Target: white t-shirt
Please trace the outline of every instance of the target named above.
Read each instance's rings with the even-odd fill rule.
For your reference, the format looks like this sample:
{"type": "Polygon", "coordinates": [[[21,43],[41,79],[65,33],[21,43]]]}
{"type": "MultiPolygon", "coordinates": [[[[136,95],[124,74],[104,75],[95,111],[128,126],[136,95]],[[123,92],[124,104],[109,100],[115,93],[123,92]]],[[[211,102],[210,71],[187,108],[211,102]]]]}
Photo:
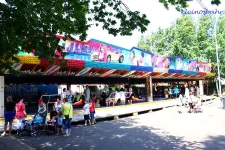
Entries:
{"type": "Polygon", "coordinates": [[[83,108],[84,110],[84,114],[86,115],[90,114],[90,105],[89,104],[85,104],[83,108]]]}
{"type": "Polygon", "coordinates": [[[124,91],[120,91],[120,99],[122,100],[126,100],[125,93],[124,91]]]}
{"type": "Polygon", "coordinates": [[[120,93],[118,92],[116,92],[115,98],[116,100],[120,99],[120,93]]]}
{"type": "Polygon", "coordinates": [[[66,99],[67,92],[63,92],[61,95],[61,100],[62,102],[65,97],[66,99]]]}

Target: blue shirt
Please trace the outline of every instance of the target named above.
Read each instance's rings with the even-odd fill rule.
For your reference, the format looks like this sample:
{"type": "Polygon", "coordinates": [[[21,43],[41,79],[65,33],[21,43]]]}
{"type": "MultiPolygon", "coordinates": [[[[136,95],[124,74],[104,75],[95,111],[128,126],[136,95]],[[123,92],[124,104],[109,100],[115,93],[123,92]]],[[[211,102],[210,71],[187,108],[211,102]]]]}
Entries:
{"type": "Polygon", "coordinates": [[[58,116],[58,123],[57,121],[58,125],[62,125],[63,123],[63,121],[62,116],[58,116]]]}

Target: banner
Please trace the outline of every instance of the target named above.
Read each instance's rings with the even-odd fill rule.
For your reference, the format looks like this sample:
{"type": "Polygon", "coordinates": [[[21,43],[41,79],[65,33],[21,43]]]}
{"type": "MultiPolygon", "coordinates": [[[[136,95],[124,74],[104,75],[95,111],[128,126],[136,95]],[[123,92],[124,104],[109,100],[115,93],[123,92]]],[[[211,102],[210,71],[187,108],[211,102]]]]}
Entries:
{"type": "Polygon", "coordinates": [[[56,85],[6,85],[4,90],[5,92],[5,99],[8,96],[12,96],[13,98],[13,100],[15,103],[20,96],[24,99],[25,102],[37,102],[37,101],[40,97],[46,93],[49,95],[52,94],[58,94],[58,86],[56,85]]]}

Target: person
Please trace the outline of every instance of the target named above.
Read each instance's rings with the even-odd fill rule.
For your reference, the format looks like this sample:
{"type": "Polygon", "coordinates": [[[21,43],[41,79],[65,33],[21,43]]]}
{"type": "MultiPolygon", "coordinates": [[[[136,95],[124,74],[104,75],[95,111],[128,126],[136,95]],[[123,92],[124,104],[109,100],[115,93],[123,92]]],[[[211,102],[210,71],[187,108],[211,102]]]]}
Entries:
{"type": "Polygon", "coordinates": [[[168,99],[169,97],[169,91],[167,87],[164,89],[165,99],[168,99]]]}
{"type": "Polygon", "coordinates": [[[196,86],[196,97],[199,97],[200,95],[200,90],[198,86],[196,86]]]}
{"type": "Polygon", "coordinates": [[[137,59],[135,57],[135,51],[133,49],[130,53],[130,64],[133,65],[137,66],[137,59]]]}
{"type": "Polygon", "coordinates": [[[64,98],[64,102],[65,102],[62,108],[62,112],[63,116],[62,117],[64,121],[65,131],[64,137],[65,136],[70,136],[71,132],[71,123],[73,116],[73,108],[71,104],[69,103],[68,102],[68,98],[64,98]]]}
{"type": "Polygon", "coordinates": [[[95,104],[96,104],[94,99],[92,99],[90,103],[90,113],[91,123],[92,125],[96,124],[95,115],[95,104]]]}
{"type": "Polygon", "coordinates": [[[68,101],[71,105],[72,103],[72,95],[73,97],[71,87],[69,87],[66,93],[66,97],[68,98],[68,101]]]}
{"type": "Polygon", "coordinates": [[[78,102],[79,101],[81,96],[80,93],[77,93],[76,96],[76,102],[78,102]]]}
{"type": "Polygon", "coordinates": [[[190,96],[188,101],[189,107],[189,111],[190,113],[193,112],[195,99],[193,94],[190,90],[190,96]]]}
{"type": "Polygon", "coordinates": [[[64,135],[63,128],[62,129],[63,122],[62,115],[62,111],[60,111],[58,112],[57,123],[57,134],[55,135],[61,135],[59,134],[64,135]],[[61,133],[60,134],[60,132],[61,132],[61,133]]]}
{"type": "Polygon", "coordinates": [[[50,119],[52,119],[52,118],[57,116],[58,114],[54,106],[53,105],[53,109],[50,113],[50,119]]]}
{"type": "Polygon", "coordinates": [[[85,91],[85,101],[89,101],[90,99],[90,90],[88,85],[87,84],[85,91]]]}
{"type": "Polygon", "coordinates": [[[56,101],[54,104],[55,109],[58,113],[62,108],[62,103],[58,97],[56,101]]]}
{"type": "Polygon", "coordinates": [[[134,97],[134,94],[132,88],[130,86],[128,93],[129,93],[128,104],[132,104],[132,97],[134,97]]]}
{"type": "Polygon", "coordinates": [[[85,101],[85,104],[83,108],[84,112],[84,116],[85,124],[83,125],[87,125],[87,121],[88,122],[90,126],[91,124],[90,119],[89,114],[90,116],[90,106],[88,101],[85,101]]]}
{"type": "Polygon", "coordinates": [[[13,120],[15,116],[15,104],[12,100],[12,97],[10,96],[8,96],[6,100],[4,114],[5,123],[4,126],[4,133],[3,131],[2,136],[8,135],[6,133],[8,123],[9,125],[9,135],[11,135],[12,127],[13,120]]]}
{"type": "Polygon", "coordinates": [[[67,93],[67,89],[65,88],[63,88],[63,93],[61,95],[61,101],[62,103],[65,97],[66,99],[67,93]]]}
{"type": "Polygon", "coordinates": [[[47,114],[46,104],[44,103],[42,98],[41,97],[38,101],[39,105],[38,103],[38,111],[39,115],[43,118],[43,122],[42,122],[44,126],[45,124],[45,122],[47,114]]]}
{"type": "Polygon", "coordinates": [[[125,98],[125,93],[123,88],[121,88],[120,93],[120,99],[122,104],[124,105],[125,104],[126,96],[125,98]]]}
{"type": "Polygon", "coordinates": [[[120,95],[118,87],[117,89],[116,87],[115,94],[116,92],[115,97],[114,104],[115,106],[120,98],[120,95]]]}
{"type": "Polygon", "coordinates": [[[19,132],[19,130],[22,130],[24,126],[23,123],[24,119],[25,121],[26,115],[26,108],[24,102],[23,104],[23,99],[21,96],[19,99],[19,102],[17,103],[15,109],[16,107],[16,116],[15,116],[17,120],[17,126],[16,124],[17,128],[17,135],[19,132]]]}
{"type": "Polygon", "coordinates": [[[173,90],[174,90],[174,93],[176,96],[177,99],[177,94],[179,94],[179,90],[177,86],[175,86],[173,90]]]}

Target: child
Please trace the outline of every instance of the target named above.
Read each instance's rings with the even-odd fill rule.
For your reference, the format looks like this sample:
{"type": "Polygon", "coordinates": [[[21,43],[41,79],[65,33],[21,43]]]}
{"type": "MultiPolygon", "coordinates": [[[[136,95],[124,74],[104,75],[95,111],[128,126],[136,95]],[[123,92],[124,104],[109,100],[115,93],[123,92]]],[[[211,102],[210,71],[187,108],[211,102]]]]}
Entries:
{"type": "Polygon", "coordinates": [[[63,124],[62,117],[62,111],[60,111],[58,112],[57,125],[57,134],[55,135],[59,135],[61,131],[61,135],[65,134],[63,133],[62,124],[63,124]]]}
{"type": "Polygon", "coordinates": [[[90,126],[91,124],[90,119],[89,114],[90,116],[90,106],[88,101],[85,101],[85,104],[83,108],[84,110],[84,116],[85,124],[83,125],[87,125],[87,120],[89,123],[90,126]]]}

